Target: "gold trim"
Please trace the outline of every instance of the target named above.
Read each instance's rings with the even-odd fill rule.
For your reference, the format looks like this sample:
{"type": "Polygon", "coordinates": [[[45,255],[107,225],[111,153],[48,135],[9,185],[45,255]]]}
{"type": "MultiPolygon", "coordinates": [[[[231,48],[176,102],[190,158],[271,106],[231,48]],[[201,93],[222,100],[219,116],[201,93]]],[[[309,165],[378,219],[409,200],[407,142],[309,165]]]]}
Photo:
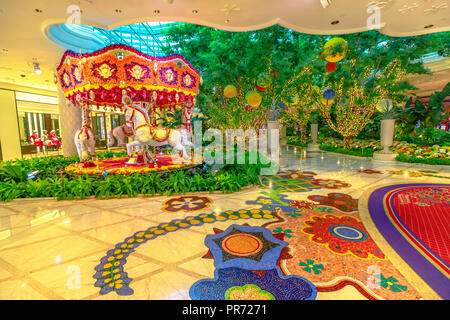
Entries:
{"type": "Polygon", "coordinates": [[[370,215],[368,208],[368,201],[372,193],[376,190],[380,188],[392,185],[392,183],[388,184],[377,185],[365,191],[359,199],[359,203],[358,208],[360,217],[367,231],[389,260],[395,267],[422,296],[425,300],[443,300],[401,257],[391,246],[377,228],[374,223],[370,215]]]}

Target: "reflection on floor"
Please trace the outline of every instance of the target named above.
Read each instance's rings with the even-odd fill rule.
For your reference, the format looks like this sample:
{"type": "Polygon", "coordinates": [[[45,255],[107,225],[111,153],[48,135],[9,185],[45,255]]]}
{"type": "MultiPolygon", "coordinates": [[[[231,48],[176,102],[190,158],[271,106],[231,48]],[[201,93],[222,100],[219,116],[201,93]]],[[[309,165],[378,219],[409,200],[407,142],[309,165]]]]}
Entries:
{"type": "Polygon", "coordinates": [[[358,201],[365,191],[377,185],[396,185],[404,183],[425,183],[448,184],[450,177],[449,169],[408,164],[384,165],[361,159],[327,153],[309,154],[307,158],[302,150],[291,148],[281,150],[282,173],[262,178],[262,185],[231,194],[194,194],[182,196],[102,200],[92,199],[73,201],[39,200],[21,200],[0,204],[0,299],[411,299],[434,298],[425,289],[410,282],[410,270],[399,265],[386,253],[375,228],[369,228],[365,215],[358,213],[358,201]]]}

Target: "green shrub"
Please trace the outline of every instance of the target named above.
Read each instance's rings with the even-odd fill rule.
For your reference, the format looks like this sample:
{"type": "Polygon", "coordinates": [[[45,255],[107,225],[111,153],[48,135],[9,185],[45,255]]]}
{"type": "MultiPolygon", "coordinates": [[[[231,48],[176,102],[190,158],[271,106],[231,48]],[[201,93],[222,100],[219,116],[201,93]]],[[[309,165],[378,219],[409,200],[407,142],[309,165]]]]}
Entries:
{"type": "MultiPolygon", "coordinates": [[[[0,201],[6,201],[18,198],[53,197],[60,199],[81,199],[91,196],[108,199],[113,196],[119,197],[123,196],[134,197],[139,194],[152,195],[162,195],[183,194],[188,192],[207,191],[221,191],[225,193],[234,192],[248,185],[259,184],[259,175],[262,167],[270,166],[270,164],[262,165],[260,160],[257,164],[239,164],[225,165],[215,172],[206,164],[193,167],[148,174],[135,173],[127,175],[114,175],[100,176],[84,174],[80,175],[68,173],[64,174],[62,181],[58,171],[71,163],[78,161],[78,157],[57,157],[55,158],[46,158],[19,160],[15,162],[8,162],[0,163],[0,201]],[[38,171],[42,172],[35,181],[27,179],[27,172],[38,171]]],[[[246,151],[245,155],[246,163],[249,163],[250,153],[246,151]]],[[[111,156],[115,153],[101,154],[102,157],[111,156]]],[[[259,160],[261,155],[257,154],[259,160]]]]}
{"type": "Polygon", "coordinates": [[[321,145],[320,148],[321,150],[339,153],[357,156],[364,157],[372,157],[374,153],[374,150],[370,148],[355,150],[349,150],[344,148],[329,146],[331,145],[321,145]]]}
{"type": "Polygon", "coordinates": [[[401,162],[416,163],[420,163],[432,165],[450,165],[450,159],[427,158],[420,158],[413,156],[408,156],[405,154],[399,154],[399,156],[397,156],[396,160],[401,162]]]}
{"type": "Polygon", "coordinates": [[[425,128],[421,129],[416,129],[412,135],[411,133],[404,135],[400,136],[400,135],[396,136],[396,141],[404,141],[409,143],[413,143],[417,145],[424,146],[430,146],[434,145],[445,146],[450,146],[450,131],[446,131],[438,129],[432,128],[425,128]]]}

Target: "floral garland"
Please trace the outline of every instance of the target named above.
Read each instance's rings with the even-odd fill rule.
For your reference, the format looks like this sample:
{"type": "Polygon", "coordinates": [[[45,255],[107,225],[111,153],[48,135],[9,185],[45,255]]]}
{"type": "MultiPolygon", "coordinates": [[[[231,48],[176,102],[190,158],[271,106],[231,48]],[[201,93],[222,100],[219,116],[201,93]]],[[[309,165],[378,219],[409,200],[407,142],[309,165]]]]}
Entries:
{"type": "Polygon", "coordinates": [[[67,98],[76,106],[78,98],[82,101],[92,100],[99,104],[116,104],[121,105],[122,90],[126,89],[131,98],[135,101],[153,101],[153,92],[157,90],[156,107],[175,107],[188,101],[192,101],[198,92],[198,85],[200,81],[199,71],[192,67],[184,57],[175,54],[165,57],[152,57],[144,54],[130,47],[121,45],[114,45],[102,49],[90,54],[82,54],[78,55],[70,51],[65,53],[58,68],[58,78],[67,98]],[[91,98],[91,92],[95,93],[95,98],[91,98]],[[183,74],[183,79],[179,79],[179,74],[183,74]]]}

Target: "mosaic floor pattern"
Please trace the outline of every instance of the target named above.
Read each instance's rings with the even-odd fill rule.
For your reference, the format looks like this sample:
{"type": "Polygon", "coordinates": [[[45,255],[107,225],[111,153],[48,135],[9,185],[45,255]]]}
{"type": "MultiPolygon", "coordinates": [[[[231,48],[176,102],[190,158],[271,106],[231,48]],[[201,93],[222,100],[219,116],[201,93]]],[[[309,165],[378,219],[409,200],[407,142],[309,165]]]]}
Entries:
{"type": "Polygon", "coordinates": [[[231,194],[199,193],[168,197],[146,197],[103,200],[92,199],[65,201],[47,200],[21,200],[0,204],[0,299],[270,299],[431,299],[440,297],[415,281],[411,270],[392,257],[391,250],[360,206],[365,193],[376,186],[423,183],[444,185],[449,182],[450,172],[446,168],[397,163],[393,165],[376,164],[366,160],[325,153],[311,154],[309,158],[291,147],[281,150],[281,171],[277,176],[262,177],[262,185],[231,194]]]}

